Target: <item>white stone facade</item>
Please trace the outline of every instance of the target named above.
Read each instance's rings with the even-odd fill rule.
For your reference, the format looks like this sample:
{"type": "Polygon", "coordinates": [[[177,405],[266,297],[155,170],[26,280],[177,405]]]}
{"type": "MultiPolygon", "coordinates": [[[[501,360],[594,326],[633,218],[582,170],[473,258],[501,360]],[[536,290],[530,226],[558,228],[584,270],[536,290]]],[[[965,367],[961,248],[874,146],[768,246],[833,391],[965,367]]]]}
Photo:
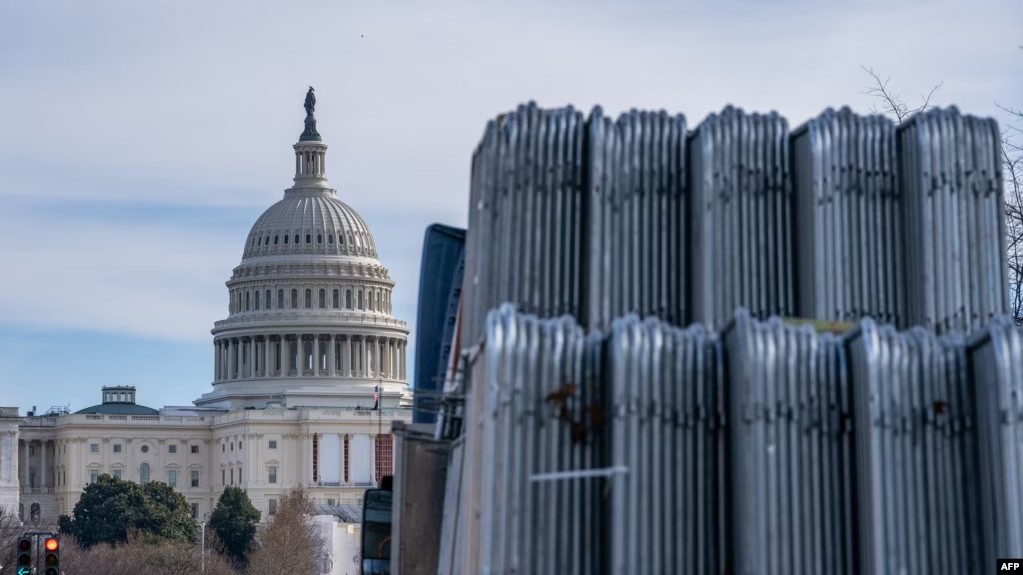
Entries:
{"type": "Polygon", "coordinates": [[[16,408],[0,408],[0,505],[19,509],[26,523],[53,524],[59,514],[70,514],[84,487],[97,475],[107,473],[134,481],[169,482],[189,500],[198,521],[209,515],[225,485],[243,486],[264,517],[271,515],[281,497],[295,487],[307,488],[315,502],[332,505],[357,504],[364,490],[392,471],[391,420],[412,421],[406,367],[407,325],[391,315],[392,279],[377,257],[374,241],[364,221],[327,186],[325,168],[326,146],[317,140],[297,143],[295,184],[258,219],[246,240],[242,260],[228,281],[229,315],[213,327],[214,361],[213,390],[194,401],[195,407],[169,407],[156,411],[137,405],[134,387],[103,388],[103,403],[73,414],[19,417],[16,408]]]}

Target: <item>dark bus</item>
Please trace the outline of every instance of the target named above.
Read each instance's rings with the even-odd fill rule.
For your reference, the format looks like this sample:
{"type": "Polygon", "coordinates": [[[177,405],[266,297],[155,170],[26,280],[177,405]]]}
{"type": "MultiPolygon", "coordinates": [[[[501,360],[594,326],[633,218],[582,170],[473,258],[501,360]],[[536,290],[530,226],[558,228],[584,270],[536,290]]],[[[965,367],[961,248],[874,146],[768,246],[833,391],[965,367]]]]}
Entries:
{"type": "Polygon", "coordinates": [[[383,489],[375,489],[365,491],[362,514],[361,553],[363,575],[390,575],[390,556],[392,521],[392,491],[383,489]]]}

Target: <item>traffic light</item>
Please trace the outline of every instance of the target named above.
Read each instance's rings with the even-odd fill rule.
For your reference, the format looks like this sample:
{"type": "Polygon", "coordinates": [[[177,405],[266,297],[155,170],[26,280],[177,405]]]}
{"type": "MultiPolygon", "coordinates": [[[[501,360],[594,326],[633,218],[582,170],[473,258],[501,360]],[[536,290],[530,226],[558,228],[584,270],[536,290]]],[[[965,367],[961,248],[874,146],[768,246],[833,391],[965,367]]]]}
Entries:
{"type": "Polygon", "coordinates": [[[46,539],[44,545],[44,553],[45,551],[44,564],[45,568],[44,575],[60,575],[59,562],[60,544],[58,539],[52,537],[46,539]]]}
{"type": "Polygon", "coordinates": [[[32,539],[28,537],[24,537],[19,540],[17,548],[16,571],[17,575],[24,575],[32,572],[32,539]]]}

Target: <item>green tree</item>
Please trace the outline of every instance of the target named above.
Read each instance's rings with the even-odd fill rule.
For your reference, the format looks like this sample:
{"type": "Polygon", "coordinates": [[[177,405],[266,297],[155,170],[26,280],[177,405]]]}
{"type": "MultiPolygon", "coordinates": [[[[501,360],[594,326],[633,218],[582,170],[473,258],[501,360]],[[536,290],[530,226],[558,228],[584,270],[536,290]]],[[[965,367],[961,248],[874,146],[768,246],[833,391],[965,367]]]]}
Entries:
{"type": "Polygon", "coordinates": [[[195,542],[196,527],[183,496],[164,484],[148,483],[144,486],[104,474],[86,487],[71,516],[61,516],[59,520],[60,532],[74,537],[82,547],[88,548],[100,543],[118,544],[126,542],[130,534],[137,534],[149,542],[174,541],[189,543],[195,542]]]}
{"type": "Polygon", "coordinates": [[[209,526],[220,540],[227,554],[243,565],[246,560],[246,555],[252,543],[261,514],[252,504],[245,491],[237,487],[226,487],[220,498],[210,518],[209,526]]]}

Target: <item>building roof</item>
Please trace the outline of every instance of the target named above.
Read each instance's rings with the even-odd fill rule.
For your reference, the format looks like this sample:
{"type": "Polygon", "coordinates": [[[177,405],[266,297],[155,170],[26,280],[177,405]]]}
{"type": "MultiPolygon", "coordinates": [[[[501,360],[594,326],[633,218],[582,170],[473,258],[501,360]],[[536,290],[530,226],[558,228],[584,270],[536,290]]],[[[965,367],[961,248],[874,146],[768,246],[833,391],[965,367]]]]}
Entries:
{"type": "Polygon", "coordinates": [[[367,224],[351,207],[337,199],[334,190],[326,189],[309,190],[288,190],[284,198],[267,209],[254,224],[247,238],[243,259],[264,256],[296,255],[351,256],[377,258],[375,242],[367,224]]]}
{"type": "Polygon", "coordinates": [[[116,415],[158,415],[159,411],[155,409],[133,403],[123,402],[107,402],[79,410],[74,414],[93,414],[116,415]]]}

